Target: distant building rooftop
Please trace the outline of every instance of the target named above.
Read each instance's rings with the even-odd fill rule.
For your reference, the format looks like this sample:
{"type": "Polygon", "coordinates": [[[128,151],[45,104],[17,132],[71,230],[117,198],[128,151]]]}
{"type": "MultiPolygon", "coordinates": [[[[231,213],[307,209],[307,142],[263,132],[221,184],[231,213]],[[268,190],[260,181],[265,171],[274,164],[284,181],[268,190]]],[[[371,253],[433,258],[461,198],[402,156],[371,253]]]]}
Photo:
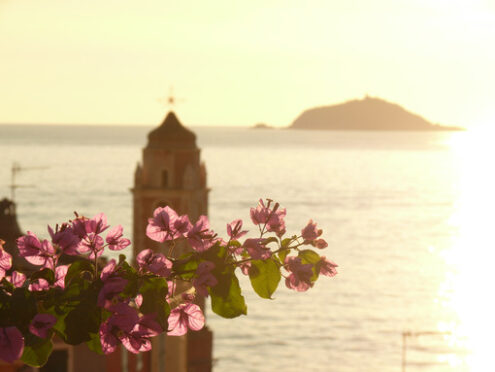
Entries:
{"type": "Polygon", "coordinates": [[[152,131],[148,135],[148,141],[147,148],[174,149],[197,149],[196,142],[196,135],[191,131],[183,126],[178,119],[174,112],[170,111],[160,126],[152,131]]]}

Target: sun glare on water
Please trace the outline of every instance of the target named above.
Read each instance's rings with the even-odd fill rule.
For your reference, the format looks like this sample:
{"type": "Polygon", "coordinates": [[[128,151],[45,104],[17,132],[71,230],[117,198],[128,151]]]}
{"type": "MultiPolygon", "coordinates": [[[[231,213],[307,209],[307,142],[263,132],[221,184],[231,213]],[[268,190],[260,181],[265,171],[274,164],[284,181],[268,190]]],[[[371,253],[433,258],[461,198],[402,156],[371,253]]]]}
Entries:
{"type": "Polygon", "coordinates": [[[455,232],[451,249],[445,252],[445,258],[452,271],[446,276],[445,287],[439,295],[446,307],[456,315],[457,320],[451,324],[442,324],[438,327],[452,332],[453,336],[450,341],[465,350],[464,355],[458,355],[450,360],[452,367],[464,366],[463,371],[476,372],[495,371],[494,345],[495,329],[495,296],[494,292],[495,280],[495,240],[494,236],[495,220],[495,163],[495,131],[481,129],[457,134],[452,137],[451,147],[458,172],[456,179],[457,201],[455,211],[450,221],[455,232]]]}

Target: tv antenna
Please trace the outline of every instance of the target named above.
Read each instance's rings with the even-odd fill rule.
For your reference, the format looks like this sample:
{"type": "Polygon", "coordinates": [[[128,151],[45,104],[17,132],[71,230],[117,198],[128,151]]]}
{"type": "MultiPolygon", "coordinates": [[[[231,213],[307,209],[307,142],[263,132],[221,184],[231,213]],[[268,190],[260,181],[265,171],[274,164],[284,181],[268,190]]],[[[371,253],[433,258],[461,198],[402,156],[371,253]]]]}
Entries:
{"type": "Polygon", "coordinates": [[[29,167],[21,167],[20,163],[14,162],[13,163],[11,169],[11,183],[9,187],[11,191],[11,200],[14,201],[15,199],[15,193],[16,189],[21,188],[36,187],[33,185],[20,185],[16,183],[16,175],[22,171],[29,170],[45,169],[49,168],[45,166],[29,167]]]}
{"type": "Polygon", "coordinates": [[[185,102],[185,99],[177,99],[173,92],[174,90],[172,85],[170,88],[168,97],[164,98],[161,98],[157,100],[159,103],[164,104],[164,105],[172,110],[176,105],[178,103],[185,102]]]}

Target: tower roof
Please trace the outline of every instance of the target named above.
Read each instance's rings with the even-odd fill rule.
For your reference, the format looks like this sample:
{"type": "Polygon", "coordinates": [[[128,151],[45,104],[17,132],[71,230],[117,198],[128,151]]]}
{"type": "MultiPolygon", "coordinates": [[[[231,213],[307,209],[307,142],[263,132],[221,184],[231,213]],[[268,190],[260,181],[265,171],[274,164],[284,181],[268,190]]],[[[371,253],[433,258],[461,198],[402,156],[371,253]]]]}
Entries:
{"type": "Polygon", "coordinates": [[[148,141],[147,148],[172,149],[197,149],[196,142],[196,135],[191,131],[182,125],[173,111],[170,111],[160,126],[152,131],[148,135],[148,141]]]}

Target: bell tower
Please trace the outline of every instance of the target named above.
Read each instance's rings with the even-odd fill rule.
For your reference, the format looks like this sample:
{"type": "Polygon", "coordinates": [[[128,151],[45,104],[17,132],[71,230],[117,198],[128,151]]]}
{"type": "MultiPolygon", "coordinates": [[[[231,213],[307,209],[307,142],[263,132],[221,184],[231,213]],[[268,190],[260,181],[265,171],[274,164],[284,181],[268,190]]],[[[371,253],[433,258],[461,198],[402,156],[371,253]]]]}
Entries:
{"type": "MultiPolygon", "coordinates": [[[[170,206],[180,214],[187,214],[193,224],[202,215],[207,215],[208,199],[208,191],[206,179],[206,169],[200,158],[200,150],[196,144],[196,135],[181,124],[174,112],[170,111],[160,126],[148,133],[148,142],[142,153],[142,162],[137,165],[135,172],[134,187],[131,191],[133,195],[133,248],[134,258],[142,250],[149,248],[167,255],[164,245],[153,241],[146,236],[147,221],[153,214],[154,209],[158,207],[170,206]]],[[[163,335],[156,337],[151,354],[150,366],[152,372],[211,372],[212,358],[211,354],[212,334],[206,327],[202,331],[189,333],[180,337],[167,337],[163,335]]],[[[174,252],[174,257],[181,254],[181,250],[174,252]]],[[[188,249],[185,245],[182,249],[188,249]]]]}
{"type": "MultiPolygon", "coordinates": [[[[136,166],[134,188],[132,189],[134,206],[134,254],[137,255],[141,250],[152,247],[152,241],[145,236],[147,220],[152,214],[155,208],[168,205],[180,214],[188,214],[192,222],[202,214],[207,215],[208,192],[206,184],[206,172],[205,165],[200,160],[200,150],[196,144],[196,135],[181,124],[172,110],[166,117],[160,126],[149,133],[147,146],[143,150],[143,156],[142,163],[136,166]]],[[[159,249],[157,243],[155,248],[159,249]]]]}

